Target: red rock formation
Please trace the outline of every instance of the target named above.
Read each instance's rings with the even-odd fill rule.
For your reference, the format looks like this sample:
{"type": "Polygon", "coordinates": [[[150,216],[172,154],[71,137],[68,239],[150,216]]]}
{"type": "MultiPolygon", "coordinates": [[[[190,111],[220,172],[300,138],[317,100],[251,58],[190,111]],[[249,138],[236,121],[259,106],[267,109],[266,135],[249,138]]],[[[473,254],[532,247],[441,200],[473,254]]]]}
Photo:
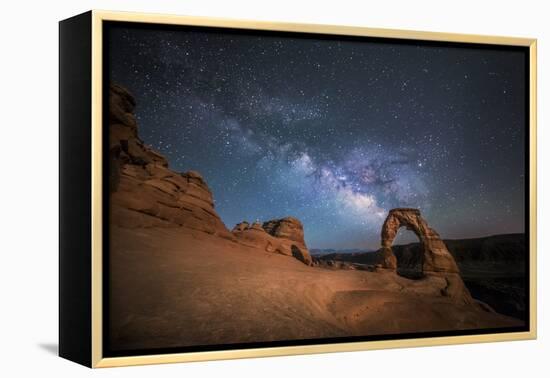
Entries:
{"type": "MultiPolygon", "coordinates": [[[[111,225],[127,228],[160,227],[183,227],[215,235],[269,252],[292,256],[310,266],[312,260],[304,241],[303,227],[299,220],[291,217],[265,222],[263,225],[257,222],[251,225],[247,222],[242,222],[229,232],[214,209],[213,196],[205,181],[199,173],[194,171],[179,173],[170,169],[165,158],[145,145],[138,135],[138,129],[134,114],[135,100],[124,88],[111,84],[109,96],[109,132],[111,225]]],[[[220,249],[225,245],[221,244],[220,249]]]]}
{"type": "Polygon", "coordinates": [[[267,252],[276,253],[295,257],[307,265],[312,265],[312,259],[304,240],[303,226],[297,218],[290,217],[272,220],[262,223],[256,222],[251,225],[245,221],[238,224],[234,227],[232,232],[239,242],[249,246],[255,246],[267,252]]]}
{"type": "Polygon", "coordinates": [[[236,232],[243,231],[249,228],[250,226],[250,224],[248,222],[244,221],[240,223],[239,223],[236,225],[234,227],[232,231],[232,232],[236,232]]]}
{"type": "Polygon", "coordinates": [[[281,219],[276,219],[264,222],[262,226],[264,230],[273,236],[280,238],[284,238],[295,241],[305,246],[303,226],[299,220],[293,217],[286,217],[281,219]]]}
{"type": "Polygon", "coordinates": [[[421,248],[423,252],[423,259],[422,270],[424,275],[439,276],[445,279],[446,285],[441,294],[462,303],[472,303],[473,300],[460,275],[458,267],[454,259],[441,239],[436,231],[429,227],[426,221],[422,218],[419,210],[412,208],[397,208],[390,211],[383,225],[381,233],[381,263],[383,268],[396,270],[397,266],[397,260],[393,252],[391,247],[400,227],[405,227],[414,232],[420,240],[421,248]]]}
{"type": "Polygon", "coordinates": [[[110,88],[109,105],[109,132],[111,206],[111,224],[127,228],[146,227],[171,227],[182,226],[228,238],[232,237],[214,209],[212,193],[199,173],[193,171],[179,173],[169,169],[167,160],[162,156],[145,145],[138,136],[137,126],[133,112],[136,100],[123,88],[113,84],[110,88]]]}

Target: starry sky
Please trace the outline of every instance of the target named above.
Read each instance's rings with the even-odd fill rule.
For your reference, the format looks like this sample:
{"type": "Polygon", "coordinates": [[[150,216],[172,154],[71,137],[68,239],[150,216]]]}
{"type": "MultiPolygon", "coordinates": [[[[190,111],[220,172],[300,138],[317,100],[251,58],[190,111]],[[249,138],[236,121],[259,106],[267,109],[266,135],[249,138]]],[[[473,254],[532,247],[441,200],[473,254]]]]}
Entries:
{"type": "MultiPolygon", "coordinates": [[[[339,39],[295,34],[274,34],[199,28],[157,28],[114,23],[107,34],[109,80],[125,87],[136,97],[139,134],[142,140],[168,158],[171,168],[178,171],[196,170],[202,174],[214,194],[216,210],[229,229],[239,222],[294,216],[303,222],[309,248],[378,248],[380,241],[380,229],[389,209],[397,207],[419,207],[430,225],[444,238],[463,238],[524,231],[526,110],[525,105],[525,54],[519,50],[378,40],[339,39]]],[[[396,243],[414,241],[413,233],[401,230],[396,243]]]]}

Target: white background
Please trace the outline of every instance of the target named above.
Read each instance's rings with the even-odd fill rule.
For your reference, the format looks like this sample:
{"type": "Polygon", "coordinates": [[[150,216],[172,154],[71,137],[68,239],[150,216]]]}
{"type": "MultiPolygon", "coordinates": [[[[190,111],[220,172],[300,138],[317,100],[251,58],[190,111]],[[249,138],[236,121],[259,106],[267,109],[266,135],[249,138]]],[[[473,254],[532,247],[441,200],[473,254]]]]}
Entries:
{"type": "Polygon", "coordinates": [[[269,0],[243,1],[180,0],[80,1],[62,2],[7,0],[2,3],[0,76],[1,103],[0,112],[0,251],[1,308],[0,313],[0,375],[5,377],[50,375],[59,377],[100,376],[153,376],[182,377],[199,376],[280,377],[297,375],[314,377],[321,376],[353,377],[357,376],[450,377],[484,376],[497,377],[548,376],[550,352],[547,305],[549,278],[547,251],[549,244],[549,172],[546,167],[550,157],[548,118],[550,52],[547,47],[550,40],[549,11],[543,8],[546,1],[423,1],[419,0],[331,1],[269,0]],[[513,342],[316,355],[108,369],[93,371],[56,357],[57,340],[58,156],[58,21],[92,8],[311,23],[321,23],[464,33],[534,37],[539,38],[539,114],[539,174],[538,302],[539,337],[537,341],[513,342]]]}

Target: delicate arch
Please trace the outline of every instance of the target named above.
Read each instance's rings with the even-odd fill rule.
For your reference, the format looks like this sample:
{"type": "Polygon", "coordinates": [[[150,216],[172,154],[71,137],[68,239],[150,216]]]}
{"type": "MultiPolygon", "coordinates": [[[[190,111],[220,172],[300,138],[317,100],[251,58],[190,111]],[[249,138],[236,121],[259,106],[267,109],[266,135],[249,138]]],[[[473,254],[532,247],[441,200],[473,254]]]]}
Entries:
{"type": "Polygon", "coordinates": [[[418,209],[410,208],[397,208],[390,211],[382,227],[381,234],[381,264],[384,268],[397,270],[397,260],[393,252],[391,247],[399,229],[405,227],[413,232],[418,236],[423,254],[422,272],[458,272],[458,268],[454,259],[435,230],[431,229],[422,217],[418,209]]]}

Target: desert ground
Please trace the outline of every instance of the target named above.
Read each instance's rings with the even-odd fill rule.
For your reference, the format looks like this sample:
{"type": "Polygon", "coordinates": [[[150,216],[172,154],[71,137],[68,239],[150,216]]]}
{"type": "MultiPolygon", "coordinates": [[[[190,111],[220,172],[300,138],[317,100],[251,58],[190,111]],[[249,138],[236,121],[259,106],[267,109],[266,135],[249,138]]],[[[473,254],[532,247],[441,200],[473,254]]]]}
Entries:
{"type": "Polygon", "coordinates": [[[479,305],[457,303],[454,299],[442,295],[447,282],[441,277],[429,277],[419,280],[410,280],[390,271],[334,270],[308,266],[296,259],[284,255],[262,252],[238,243],[220,243],[220,238],[198,231],[170,228],[126,229],[119,228],[113,234],[110,265],[111,280],[111,341],[114,348],[135,349],[283,340],[320,338],[501,327],[522,325],[521,321],[491,311],[479,305]]]}

